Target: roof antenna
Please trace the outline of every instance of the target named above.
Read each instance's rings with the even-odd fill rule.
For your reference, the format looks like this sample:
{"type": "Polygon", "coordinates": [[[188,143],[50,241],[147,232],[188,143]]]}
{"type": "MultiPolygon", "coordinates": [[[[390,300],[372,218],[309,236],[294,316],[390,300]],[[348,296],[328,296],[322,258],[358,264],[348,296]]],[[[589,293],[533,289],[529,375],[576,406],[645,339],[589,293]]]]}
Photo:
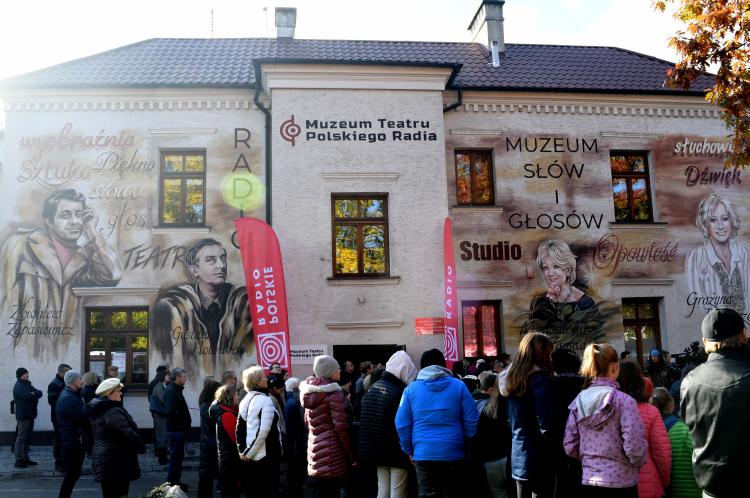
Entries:
{"type": "Polygon", "coordinates": [[[214,34],[213,17],[213,8],[211,11],[211,27],[212,39],[214,38],[214,34]]]}

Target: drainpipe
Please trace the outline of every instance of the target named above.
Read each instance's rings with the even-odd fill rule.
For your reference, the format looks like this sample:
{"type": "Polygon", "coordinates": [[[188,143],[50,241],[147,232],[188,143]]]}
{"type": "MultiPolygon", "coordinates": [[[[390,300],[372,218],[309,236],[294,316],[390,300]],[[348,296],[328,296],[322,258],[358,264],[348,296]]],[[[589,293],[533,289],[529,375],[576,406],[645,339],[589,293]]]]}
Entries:
{"type": "Polygon", "coordinates": [[[462,88],[459,87],[457,90],[458,90],[458,102],[455,103],[448,106],[443,109],[443,113],[445,113],[454,109],[462,105],[462,88]]]}
{"type": "Polygon", "coordinates": [[[266,179],[266,223],[272,226],[272,190],[271,137],[271,112],[259,102],[259,96],[262,88],[258,85],[255,93],[253,102],[265,115],[265,145],[266,167],[265,171],[266,179]]]}

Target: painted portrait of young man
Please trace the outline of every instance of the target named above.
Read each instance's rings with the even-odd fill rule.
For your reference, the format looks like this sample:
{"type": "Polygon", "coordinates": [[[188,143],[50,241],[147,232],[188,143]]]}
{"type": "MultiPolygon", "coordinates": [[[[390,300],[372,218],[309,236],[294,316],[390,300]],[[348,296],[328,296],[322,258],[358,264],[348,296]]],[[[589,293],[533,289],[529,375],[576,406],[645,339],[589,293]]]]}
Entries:
{"type": "Polygon", "coordinates": [[[116,287],[122,278],[123,270],[115,248],[111,247],[97,231],[99,219],[95,210],[87,204],[85,195],[73,189],[62,189],[54,192],[44,201],[42,215],[43,228],[33,229],[19,229],[5,244],[0,255],[0,262],[3,266],[2,291],[2,310],[10,319],[7,332],[14,338],[14,347],[31,335],[38,341],[54,336],[65,337],[74,330],[78,322],[81,299],[74,294],[73,287],[116,287]]]}
{"type": "Polygon", "coordinates": [[[227,253],[221,243],[211,237],[197,240],[187,251],[185,261],[193,282],[164,289],[159,293],[154,311],[154,344],[161,355],[173,358],[175,362],[187,365],[203,365],[206,371],[224,371],[236,366],[245,356],[252,353],[253,337],[252,322],[248,302],[247,291],[245,285],[234,285],[227,282],[227,253]]]}

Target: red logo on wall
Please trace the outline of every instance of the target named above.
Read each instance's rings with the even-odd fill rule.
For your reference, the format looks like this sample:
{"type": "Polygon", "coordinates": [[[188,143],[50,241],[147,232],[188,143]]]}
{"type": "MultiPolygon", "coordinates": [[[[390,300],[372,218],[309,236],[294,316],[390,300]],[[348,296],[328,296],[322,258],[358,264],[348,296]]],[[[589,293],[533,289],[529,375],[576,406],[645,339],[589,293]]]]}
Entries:
{"type": "Polygon", "coordinates": [[[292,143],[293,147],[295,144],[295,138],[301,134],[301,128],[294,123],[294,116],[292,115],[290,120],[286,121],[281,125],[280,130],[280,134],[283,139],[292,143]]]}

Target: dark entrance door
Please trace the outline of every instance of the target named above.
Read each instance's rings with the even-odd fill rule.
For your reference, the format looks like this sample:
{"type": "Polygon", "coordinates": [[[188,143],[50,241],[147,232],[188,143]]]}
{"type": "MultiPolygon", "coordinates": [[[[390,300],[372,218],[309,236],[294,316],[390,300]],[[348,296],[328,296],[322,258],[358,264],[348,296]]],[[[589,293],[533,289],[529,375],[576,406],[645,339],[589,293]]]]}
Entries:
{"type": "Polygon", "coordinates": [[[384,366],[389,358],[397,351],[404,350],[404,345],[333,345],[333,356],[342,366],[347,359],[354,364],[355,370],[355,375],[359,376],[359,363],[366,361],[371,361],[375,367],[380,363],[384,366]]]}

